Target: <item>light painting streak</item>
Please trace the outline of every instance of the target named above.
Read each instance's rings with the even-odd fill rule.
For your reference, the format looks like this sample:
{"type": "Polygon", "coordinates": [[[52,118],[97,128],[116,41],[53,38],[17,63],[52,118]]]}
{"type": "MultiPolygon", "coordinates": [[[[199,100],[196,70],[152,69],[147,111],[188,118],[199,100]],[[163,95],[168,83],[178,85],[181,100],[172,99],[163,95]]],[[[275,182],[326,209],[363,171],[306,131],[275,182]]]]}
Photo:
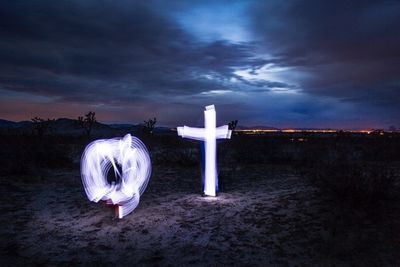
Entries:
{"type": "Polygon", "coordinates": [[[205,107],[204,115],[205,117],[205,128],[194,128],[186,126],[177,128],[178,135],[184,138],[188,138],[205,142],[205,177],[204,194],[208,196],[216,196],[217,190],[217,174],[216,145],[216,139],[230,139],[232,132],[228,127],[228,124],[217,128],[216,125],[216,113],[214,105],[210,105],[205,107]]]}
{"type": "Polygon", "coordinates": [[[97,140],[91,143],[86,147],[81,160],[81,176],[83,185],[88,198],[91,201],[97,202],[103,200],[110,204],[118,205],[118,217],[122,218],[132,212],[137,206],[139,202],[140,196],[146,188],[151,174],[151,164],[149,154],[144,144],[137,138],[128,134],[121,138],[105,139],[97,140]],[[107,181],[107,174],[113,166],[116,182],[111,183],[107,181]]]}

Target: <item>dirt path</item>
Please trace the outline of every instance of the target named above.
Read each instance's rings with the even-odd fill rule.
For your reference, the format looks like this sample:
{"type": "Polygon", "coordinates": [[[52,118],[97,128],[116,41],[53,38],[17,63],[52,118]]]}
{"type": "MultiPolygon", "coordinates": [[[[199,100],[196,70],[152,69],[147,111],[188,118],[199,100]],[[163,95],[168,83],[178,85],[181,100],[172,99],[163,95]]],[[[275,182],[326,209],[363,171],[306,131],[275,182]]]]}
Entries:
{"type": "Polygon", "coordinates": [[[329,217],[329,211],[320,204],[314,188],[310,186],[289,167],[281,166],[264,166],[256,165],[238,169],[235,174],[221,178],[221,194],[216,198],[200,197],[199,169],[195,168],[154,167],[154,173],[137,209],[122,220],[113,218],[113,209],[103,204],[89,202],[84,193],[78,172],[52,172],[51,177],[33,185],[21,182],[1,183],[1,227],[0,232],[1,266],[27,264],[64,265],[69,266],[78,264],[91,265],[156,265],[165,266],[206,265],[305,266],[327,264],[328,259],[321,254],[326,244],[326,238],[329,234],[325,228],[324,218],[329,217]]]}

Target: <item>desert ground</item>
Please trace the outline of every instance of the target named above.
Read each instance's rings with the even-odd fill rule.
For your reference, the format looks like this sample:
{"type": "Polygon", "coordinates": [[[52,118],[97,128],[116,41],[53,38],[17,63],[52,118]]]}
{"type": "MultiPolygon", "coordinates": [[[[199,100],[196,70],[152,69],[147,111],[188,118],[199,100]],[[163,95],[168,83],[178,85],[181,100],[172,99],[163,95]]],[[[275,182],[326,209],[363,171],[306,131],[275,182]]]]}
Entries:
{"type": "MultiPolygon", "coordinates": [[[[55,168],[42,168],[23,174],[6,173],[1,176],[0,185],[0,262],[1,266],[37,265],[42,266],[73,266],[77,265],[94,266],[227,266],[400,266],[400,208],[397,198],[392,198],[388,201],[379,199],[369,208],[335,197],[317,185],[299,165],[284,161],[258,162],[224,160],[222,154],[219,165],[220,192],[217,197],[202,197],[201,192],[201,174],[198,164],[184,164],[180,162],[163,162],[152,152],[153,168],[152,176],[136,210],[122,219],[115,218],[114,206],[90,202],[85,195],[80,177],[78,149],[71,166],[55,168]]],[[[160,150],[155,143],[149,145],[150,152],[160,150]]],[[[193,153],[195,161],[198,155],[193,153]]]]}

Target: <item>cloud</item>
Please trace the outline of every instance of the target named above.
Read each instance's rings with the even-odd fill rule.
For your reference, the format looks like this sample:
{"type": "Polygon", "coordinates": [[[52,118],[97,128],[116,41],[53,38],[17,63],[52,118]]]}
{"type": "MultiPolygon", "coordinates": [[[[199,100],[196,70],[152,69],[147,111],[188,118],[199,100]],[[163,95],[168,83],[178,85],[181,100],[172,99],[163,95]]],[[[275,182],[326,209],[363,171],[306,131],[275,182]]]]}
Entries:
{"type": "Polygon", "coordinates": [[[215,80],[202,79],[201,74],[214,73],[226,80],[233,76],[233,68],[240,66],[256,67],[264,62],[254,57],[250,44],[235,44],[219,40],[209,43],[198,43],[192,36],[185,32],[173,21],[159,10],[148,5],[129,1],[112,2],[103,0],[99,5],[97,1],[71,1],[60,3],[52,1],[43,1],[36,3],[8,2],[0,12],[0,26],[2,38],[0,42],[1,69],[0,80],[1,88],[14,91],[25,91],[33,94],[51,96],[60,101],[69,101],[109,103],[136,102],[145,99],[163,100],[177,96],[191,95],[207,90],[220,90],[224,85],[215,80]]]}
{"type": "Polygon", "coordinates": [[[346,101],[363,102],[373,105],[391,105],[387,108],[395,109],[400,112],[400,84],[398,83],[400,75],[400,37],[398,33],[400,29],[400,1],[332,1],[328,2],[316,1],[269,1],[267,2],[255,2],[251,11],[253,15],[253,31],[260,37],[260,41],[268,52],[272,54],[277,64],[308,73],[307,79],[303,79],[299,85],[305,93],[323,96],[329,96],[346,101]]]}
{"type": "Polygon", "coordinates": [[[214,103],[224,119],[238,119],[245,124],[258,123],[281,125],[291,123],[295,126],[329,123],[337,125],[344,120],[362,124],[361,118],[372,126],[400,121],[400,49],[400,19],[400,3],[396,1],[330,2],[308,1],[201,1],[197,3],[177,1],[93,1],[54,1],[46,0],[30,2],[16,0],[3,3],[0,13],[0,93],[2,100],[0,115],[15,118],[39,113],[44,115],[47,107],[49,113],[60,114],[60,109],[67,115],[94,109],[101,113],[104,119],[111,121],[142,120],[146,114],[157,115],[160,121],[173,125],[197,115],[204,105],[214,103]],[[19,111],[24,104],[28,110],[23,114],[19,111]]]}

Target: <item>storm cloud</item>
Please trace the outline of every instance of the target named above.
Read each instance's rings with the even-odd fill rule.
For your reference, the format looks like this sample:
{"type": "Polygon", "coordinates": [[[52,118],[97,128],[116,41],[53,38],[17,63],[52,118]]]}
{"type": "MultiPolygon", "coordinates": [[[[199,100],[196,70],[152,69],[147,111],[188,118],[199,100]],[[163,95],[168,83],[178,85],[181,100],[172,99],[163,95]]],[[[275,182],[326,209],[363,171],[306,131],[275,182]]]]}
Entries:
{"type": "Polygon", "coordinates": [[[337,1],[331,3],[316,1],[198,1],[192,2],[176,1],[10,1],[0,5],[0,115],[4,118],[20,120],[39,115],[44,117],[65,116],[77,116],[89,110],[97,111],[99,120],[114,122],[133,122],[156,116],[162,124],[175,125],[197,120],[204,105],[215,103],[220,113],[221,122],[236,118],[243,124],[272,124],[279,127],[350,127],[383,127],[400,124],[400,74],[400,3],[396,1],[366,1],[360,4],[337,1]]]}
{"type": "Polygon", "coordinates": [[[301,82],[302,89],[308,93],[331,96],[345,101],[364,102],[374,105],[389,105],[398,112],[400,111],[398,103],[400,99],[400,1],[394,1],[286,1],[282,4],[278,2],[259,3],[253,6],[253,27],[265,44],[266,51],[271,51],[280,65],[292,67],[301,71],[308,73],[308,77],[301,82]]]}

